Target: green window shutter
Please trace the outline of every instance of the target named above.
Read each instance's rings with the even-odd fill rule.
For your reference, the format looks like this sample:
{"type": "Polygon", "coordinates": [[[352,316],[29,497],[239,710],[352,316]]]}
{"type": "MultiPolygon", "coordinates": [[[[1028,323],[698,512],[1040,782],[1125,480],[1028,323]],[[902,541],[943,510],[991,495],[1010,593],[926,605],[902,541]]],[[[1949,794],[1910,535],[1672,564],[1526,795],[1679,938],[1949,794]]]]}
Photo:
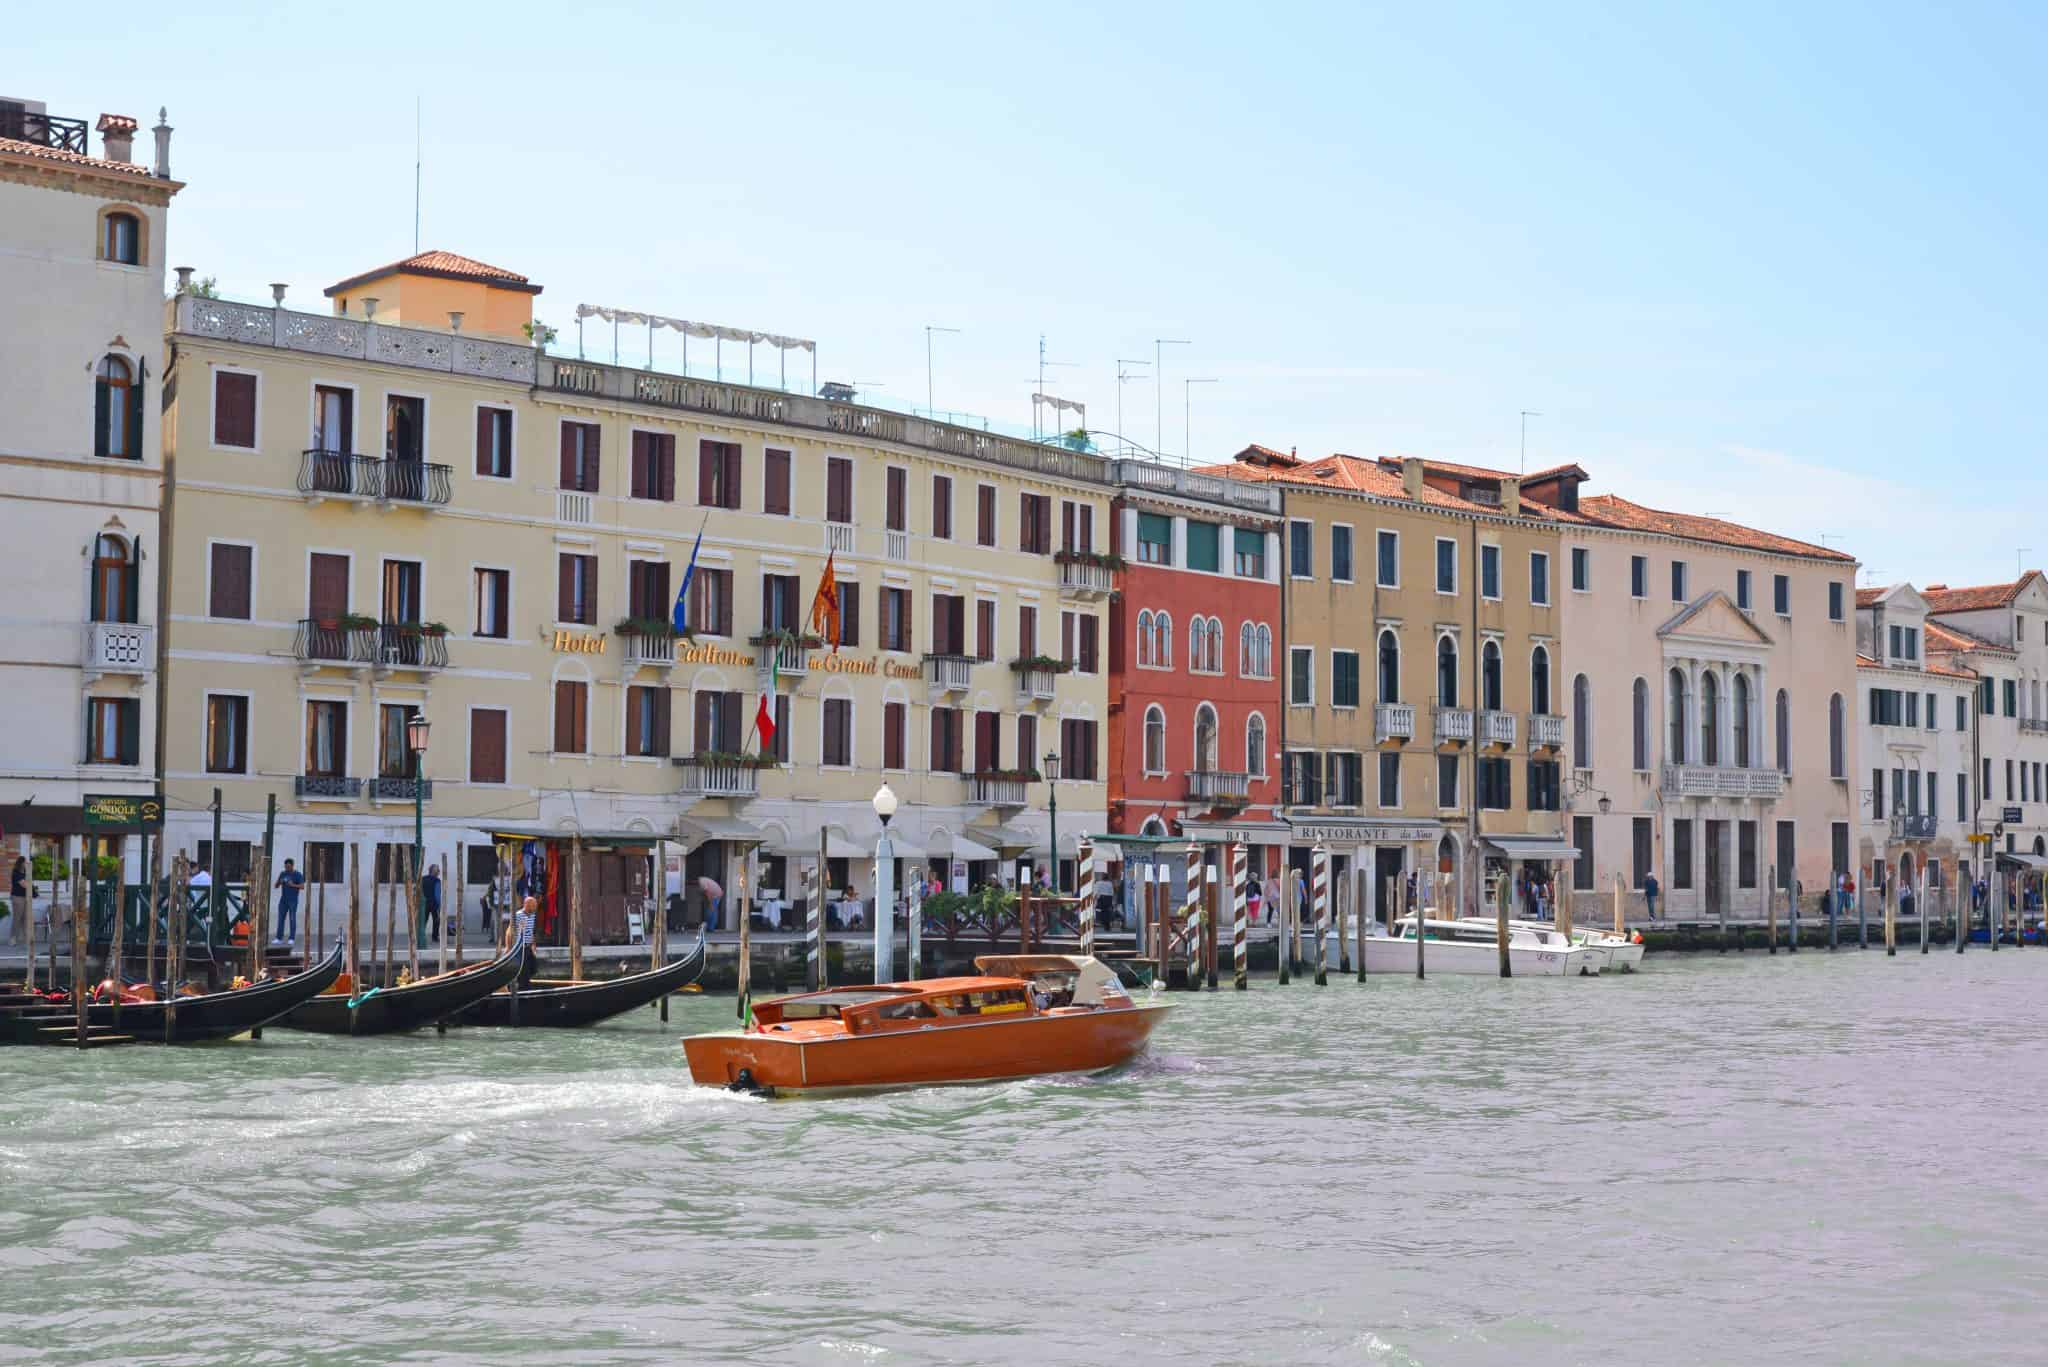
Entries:
{"type": "Polygon", "coordinates": [[[1255,558],[1263,556],[1265,545],[1264,533],[1252,529],[1234,528],[1234,550],[1237,555],[1250,556],[1255,558]]]}
{"type": "Polygon", "coordinates": [[[1140,541],[1170,545],[1172,525],[1171,518],[1165,515],[1140,512],[1138,520],[1138,536],[1140,541]]]}
{"type": "Polygon", "coordinates": [[[130,386],[128,393],[127,449],[124,453],[127,458],[138,460],[143,458],[142,446],[144,425],[143,420],[144,385],[139,374],[136,382],[130,386]]]}
{"type": "Polygon", "coordinates": [[[120,763],[127,765],[139,764],[139,738],[140,702],[135,700],[124,700],[118,710],[119,726],[117,755],[120,763]]]}
{"type": "Polygon", "coordinates": [[[1220,568],[1220,529],[1217,524],[1201,522],[1190,520],[1187,524],[1187,568],[1215,573],[1220,568]]]}
{"type": "Polygon", "coordinates": [[[98,541],[96,537],[89,540],[86,561],[89,579],[89,621],[104,621],[104,608],[102,588],[102,579],[97,562],[98,541]]]}
{"type": "Polygon", "coordinates": [[[124,579],[123,607],[124,613],[122,620],[130,623],[139,622],[139,584],[141,576],[142,552],[142,538],[138,536],[132,539],[129,570],[124,579]]]}
{"type": "Polygon", "coordinates": [[[110,429],[109,412],[110,388],[103,382],[96,382],[94,419],[95,424],[94,453],[102,458],[108,454],[110,429]]]}

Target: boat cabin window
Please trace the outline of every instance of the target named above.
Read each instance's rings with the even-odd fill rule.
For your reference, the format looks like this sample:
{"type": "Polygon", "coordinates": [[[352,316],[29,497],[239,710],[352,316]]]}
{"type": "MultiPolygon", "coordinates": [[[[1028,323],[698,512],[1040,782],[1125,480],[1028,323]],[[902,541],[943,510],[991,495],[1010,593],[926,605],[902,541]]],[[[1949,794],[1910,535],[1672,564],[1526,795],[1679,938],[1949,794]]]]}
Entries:
{"type": "Polygon", "coordinates": [[[902,1020],[934,1017],[937,1013],[929,1000],[922,998],[914,998],[889,1004],[881,1008],[878,1013],[879,1018],[886,1020],[902,1020]]]}

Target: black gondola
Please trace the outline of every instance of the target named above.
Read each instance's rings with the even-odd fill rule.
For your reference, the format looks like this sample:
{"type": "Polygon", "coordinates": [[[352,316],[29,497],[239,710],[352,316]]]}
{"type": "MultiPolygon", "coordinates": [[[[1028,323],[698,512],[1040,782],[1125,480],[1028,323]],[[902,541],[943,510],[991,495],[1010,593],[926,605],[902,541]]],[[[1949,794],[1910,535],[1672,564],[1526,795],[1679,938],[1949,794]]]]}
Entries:
{"type": "Polygon", "coordinates": [[[363,1036],[410,1031],[438,1021],[450,1020],[472,1003],[510,982],[522,965],[527,946],[522,941],[491,962],[393,988],[372,990],[352,996],[336,993],[317,996],[299,1006],[279,1023],[282,1027],[322,1033],[363,1036]]]}
{"type": "MultiPolygon", "coordinates": [[[[343,948],[338,942],[327,958],[302,973],[223,992],[177,998],[174,1025],[168,1002],[94,1003],[88,1006],[88,1024],[94,1028],[116,1029],[140,1042],[187,1043],[226,1039],[276,1021],[326,990],[339,976],[343,966],[343,948]]],[[[20,1033],[50,1024],[67,1025],[75,1020],[74,1008],[67,1006],[17,1015],[20,1033]]]]}
{"type": "Polygon", "coordinates": [[[460,1022],[473,1025],[569,1027],[594,1024],[656,1001],[699,977],[705,962],[706,942],[702,933],[694,947],[675,962],[610,980],[553,984],[543,981],[520,987],[517,991],[499,990],[478,1001],[460,1013],[460,1022]]]}

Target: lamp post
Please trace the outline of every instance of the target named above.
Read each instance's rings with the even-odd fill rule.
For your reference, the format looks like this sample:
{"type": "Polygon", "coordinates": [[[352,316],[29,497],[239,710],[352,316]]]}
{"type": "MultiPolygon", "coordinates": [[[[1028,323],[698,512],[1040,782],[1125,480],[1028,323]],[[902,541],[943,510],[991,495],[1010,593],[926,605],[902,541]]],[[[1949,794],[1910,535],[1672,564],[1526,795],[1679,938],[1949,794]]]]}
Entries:
{"type": "Polygon", "coordinates": [[[898,799],[886,781],[873,796],[872,805],[881,825],[876,848],[874,943],[874,981],[878,984],[892,981],[894,876],[892,843],[889,838],[889,823],[898,809],[898,799]]]}
{"type": "MultiPolygon", "coordinates": [[[[420,884],[423,856],[423,760],[428,746],[431,724],[421,711],[414,710],[406,725],[408,745],[414,757],[415,835],[412,852],[411,875],[415,888],[420,884]]],[[[424,928],[424,909],[418,906],[415,898],[416,922],[412,932],[416,938],[421,936],[424,928]]]]}
{"type": "Polygon", "coordinates": [[[1051,870],[1049,884],[1053,895],[1057,896],[1060,890],[1060,869],[1058,851],[1056,786],[1059,779],[1060,757],[1057,751],[1048,750],[1043,758],[1044,774],[1048,787],[1049,835],[1051,870]]]}

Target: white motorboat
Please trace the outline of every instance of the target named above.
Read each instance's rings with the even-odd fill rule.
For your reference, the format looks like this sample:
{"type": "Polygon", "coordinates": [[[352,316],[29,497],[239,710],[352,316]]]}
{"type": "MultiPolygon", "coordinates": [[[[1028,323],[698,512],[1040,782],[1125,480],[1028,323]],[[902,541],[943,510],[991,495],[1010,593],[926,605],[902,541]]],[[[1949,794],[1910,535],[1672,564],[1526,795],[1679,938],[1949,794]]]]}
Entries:
{"type": "MultiPolygon", "coordinates": [[[[1424,919],[1423,959],[1426,972],[1497,976],[1499,969],[1497,922],[1482,918],[1424,919]]],[[[1519,976],[1563,976],[1597,972],[1592,951],[1569,943],[1551,927],[1510,922],[1508,948],[1511,972],[1519,976]]],[[[1414,973],[1416,956],[1416,919],[1405,916],[1396,922],[1394,936],[1371,936],[1364,942],[1367,974],[1414,973]]]]}
{"type": "Polygon", "coordinates": [[[1608,960],[1603,966],[1606,971],[1632,973],[1641,965],[1646,947],[1637,939],[1590,927],[1574,927],[1571,937],[1573,943],[1605,951],[1608,960]]]}

